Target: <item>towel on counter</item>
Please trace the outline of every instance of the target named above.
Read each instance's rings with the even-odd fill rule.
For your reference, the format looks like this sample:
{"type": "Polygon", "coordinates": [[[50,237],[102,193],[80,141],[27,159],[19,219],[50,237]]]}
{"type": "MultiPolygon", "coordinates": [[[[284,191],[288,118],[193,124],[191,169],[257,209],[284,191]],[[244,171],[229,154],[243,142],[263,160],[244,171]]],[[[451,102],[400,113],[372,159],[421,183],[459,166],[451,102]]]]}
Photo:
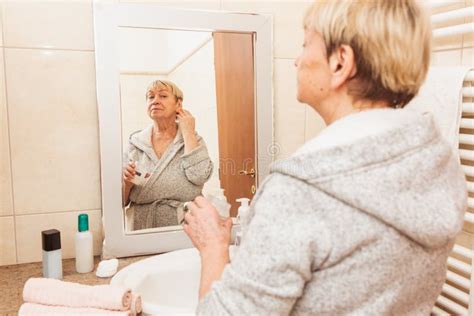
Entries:
{"type": "Polygon", "coordinates": [[[459,132],[462,113],[462,94],[463,82],[466,76],[471,69],[467,67],[430,67],[427,77],[418,94],[406,107],[419,110],[423,112],[431,112],[437,122],[442,134],[446,140],[450,143],[457,154],[459,141],[459,132]]]}
{"type": "Polygon", "coordinates": [[[60,306],[50,306],[38,304],[29,303],[22,304],[18,313],[19,316],[57,316],[61,315],[76,316],[88,315],[107,316],[127,316],[134,314],[130,311],[114,311],[101,309],[91,308],[79,308],[60,306]]]}
{"type": "Polygon", "coordinates": [[[92,286],[62,281],[54,279],[42,278],[30,278],[26,283],[23,290],[23,298],[25,302],[30,303],[49,305],[72,307],[84,307],[104,309],[121,311],[130,310],[132,299],[131,290],[117,286],[107,285],[100,285],[92,286]]]}
{"type": "Polygon", "coordinates": [[[131,310],[132,314],[138,314],[142,312],[142,303],[141,296],[137,294],[132,294],[131,310]]]}

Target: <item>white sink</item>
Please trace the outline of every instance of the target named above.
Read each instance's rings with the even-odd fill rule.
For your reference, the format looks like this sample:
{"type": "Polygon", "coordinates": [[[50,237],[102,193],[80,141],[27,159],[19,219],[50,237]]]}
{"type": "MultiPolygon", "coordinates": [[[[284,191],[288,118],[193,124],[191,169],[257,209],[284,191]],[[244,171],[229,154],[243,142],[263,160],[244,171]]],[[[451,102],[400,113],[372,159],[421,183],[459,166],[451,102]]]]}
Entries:
{"type": "Polygon", "coordinates": [[[126,267],[117,273],[111,280],[111,284],[124,286],[132,289],[132,291],[140,294],[142,298],[143,308],[144,315],[158,315],[162,316],[173,315],[195,315],[195,311],[198,303],[198,294],[200,278],[200,259],[199,252],[194,248],[190,248],[171,252],[151,257],[134,263],[126,267]]]}

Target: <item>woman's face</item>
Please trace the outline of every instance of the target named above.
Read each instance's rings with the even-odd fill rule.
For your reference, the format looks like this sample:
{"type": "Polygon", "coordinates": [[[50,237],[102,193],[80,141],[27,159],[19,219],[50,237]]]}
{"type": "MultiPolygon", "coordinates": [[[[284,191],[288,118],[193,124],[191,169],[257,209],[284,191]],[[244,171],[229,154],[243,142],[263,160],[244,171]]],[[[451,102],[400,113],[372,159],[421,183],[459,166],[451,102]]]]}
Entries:
{"type": "Polygon", "coordinates": [[[175,119],[177,110],[181,107],[181,101],[176,99],[169,89],[165,88],[153,88],[148,91],[146,95],[147,103],[147,109],[149,117],[154,120],[159,119],[175,119]]]}
{"type": "Polygon", "coordinates": [[[327,97],[330,91],[330,86],[331,74],[324,42],[322,38],[318,33],[309,30],[305,30],[305,35],[303,49],[300,55],[295,61],[295,65],[297,68],[297,98],[299,102],[305,103],[314,106],[316,106],[327,97]]]}

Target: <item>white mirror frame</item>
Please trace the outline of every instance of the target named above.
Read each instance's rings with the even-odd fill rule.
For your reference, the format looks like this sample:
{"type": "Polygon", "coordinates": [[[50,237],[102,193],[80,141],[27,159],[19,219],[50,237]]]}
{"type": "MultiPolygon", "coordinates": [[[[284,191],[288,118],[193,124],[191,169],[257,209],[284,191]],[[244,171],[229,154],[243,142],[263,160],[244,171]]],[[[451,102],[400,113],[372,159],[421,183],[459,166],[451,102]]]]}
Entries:
{"type": "Polygon", "coordinates": [[[192,247],[192,243],[183,230],[158,232],[153,229],[132,233],[125,233],[122,200],[122,140],[120,90],[120,80],[118,38],[119,27],[131,27],[188,30],[245,32],[256,32],[255,54],[256,136],[256,155],[258,170],[258,183],[269,173],[269,165],[273,160],[272,146],[273,138],[272,41],[272,16],[231,13],[216,11],[204,11],[175,9],[158,6],[154,4],[134,4],[111,1],[95,0],[94,5],[94,22],[96,73],[100,139],[102,199],[103,220],[105,236],[104,255],[120,257],[163,252],[192,247]]]}

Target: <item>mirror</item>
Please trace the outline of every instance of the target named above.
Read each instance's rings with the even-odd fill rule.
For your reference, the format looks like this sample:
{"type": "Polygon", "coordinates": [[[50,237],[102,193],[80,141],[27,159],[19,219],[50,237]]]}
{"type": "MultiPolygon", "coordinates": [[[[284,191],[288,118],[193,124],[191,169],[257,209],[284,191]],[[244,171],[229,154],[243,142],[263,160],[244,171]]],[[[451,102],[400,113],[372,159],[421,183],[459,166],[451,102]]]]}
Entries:
{"type": "Polygon", "coordinates": [[[184,218],[184,203],[202,194],[206,196],[215,195],[221,187],[219,179],[219,163],[218,128],[214,55],[214,44],[212,32],[141,28],[119,27],[120,87],[123,159],[122,164],[126,170],[130,161],[137,174],[132,182],[126,181],[122,183],[125,226],[127,232],[160,227],[159,231],[182,229],[181,224],[184,218]],[[196,135],[203,150],[195,148],[185,160],[181,158],[186,152],[186,139],[180,140],[182,122],[176,117],[166,115],[165,107],[181,107],[193,117],[196,135]],[[172,124],[170,140],[166,129],[159,139],[160,125],[172,124]],[[187,168],[183,168],[184,161],[195,163],[187,168]],[[179,91],[180,100],[173,93],[173,89],[179,91]],[[156,134],[154,143],[151,136],[156,134]]]}
{"type": "Polygon", "coordinates": [[[268,166],[272,160],[272,85],[271,20],[268,16],[174,9],[148,4],[113,3],[96,0],[94,6],[97,90],[100,132],[103,216],[105,238],[103,250],[104,256],[126,256],[169,251],[193,246],[182,229],[185,203],[200,195],[218,198],[222,191],[230,204],[230,212],[221,216],[235,216],[238,205],[235,200],[242,197],[252,198],[258,185],[268,173],[268,166]]]}

